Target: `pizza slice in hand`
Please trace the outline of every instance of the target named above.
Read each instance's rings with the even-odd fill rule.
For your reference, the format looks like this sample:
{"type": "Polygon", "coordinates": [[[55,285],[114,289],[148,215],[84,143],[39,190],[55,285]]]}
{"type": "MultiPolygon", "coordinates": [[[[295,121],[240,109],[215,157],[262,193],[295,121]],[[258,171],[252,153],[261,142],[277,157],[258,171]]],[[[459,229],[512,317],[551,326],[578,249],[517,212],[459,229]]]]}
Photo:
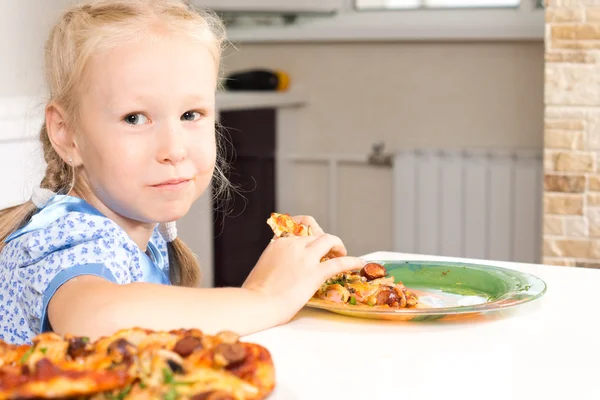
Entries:
{"type": "Polygon", "coordinates": [[[267,221],[267,223],[273,231],[276,237],[297,236],[311,236],[312,234],[310,226],[303,225],[297,222],[288,214],[272,213],[270,217],[267,221]]]}
{"type": "MultiPolygon", "coordinates": [[[[313,298],[335,303],[355,305],[365,305],[371,307],[398,308],[405,308],[417,306],[418,300],[417,295],[406,288],[402,282],[394,282],[394,277],[390,277],[385,267],[379,263],[369,262],[359,271],[347,271],[336,275],[327,280],[315,294],[313,298]]],[[[277,238],[289,236],[307,236],[311,235],[310,227],[299,223],[287,214],[272,213],[267,222],[277,238]]],[[[329,254],[320,261],[325,261],[333,255],[329,254]]]]}
{"type": "MultiPolygon", "coordinates": [[[[277,238],[292,236],[312,236],[312,232],[311,227],[297,222],[288,214],[272,213],[270,217],[267,221],[267,223],[271,228],[277,238]]],[[[334,257],[332,253],[330,253],[320,259],[321,263],[322,262],[334,257]]]]}

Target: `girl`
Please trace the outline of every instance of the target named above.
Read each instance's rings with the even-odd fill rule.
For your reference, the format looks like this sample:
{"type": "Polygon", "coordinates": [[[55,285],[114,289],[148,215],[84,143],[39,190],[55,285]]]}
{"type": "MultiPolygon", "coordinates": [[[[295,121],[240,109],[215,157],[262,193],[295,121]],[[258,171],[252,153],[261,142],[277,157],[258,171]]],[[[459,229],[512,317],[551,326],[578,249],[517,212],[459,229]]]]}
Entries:
{"type": "Polygon", "coordinates": [[[0,216],[0,339],[13,343],[26,343],[43,330],[95,337],[133,326],[162,330],[196,327],[210,333],[229,329],[244,335],[288,322],[327,278],[344,270],[362,267],[362,260],[347,256],[343,243],[335,236],[324,234],[311,217],[299,217],[298,221],[312,225],[315,236],[281,238],[269,243],[242,288],[198,289],[199,269],[193,254],[177,237],[173,222],[185,215],[194,201],[206,190],[213,177],[226,184],[216,152],[215,99],[224,33],[223,26],[210,14],[197,12],[180,0],[108,0],[76,6],[64,13],[52,31],[45,49],[47,80],[51,91],[40,136],[47,165],[46,174],[30,202],[1,211],[0,216]],[[336,257],[320,264],[320,259],[328,254],[336,257]]]}

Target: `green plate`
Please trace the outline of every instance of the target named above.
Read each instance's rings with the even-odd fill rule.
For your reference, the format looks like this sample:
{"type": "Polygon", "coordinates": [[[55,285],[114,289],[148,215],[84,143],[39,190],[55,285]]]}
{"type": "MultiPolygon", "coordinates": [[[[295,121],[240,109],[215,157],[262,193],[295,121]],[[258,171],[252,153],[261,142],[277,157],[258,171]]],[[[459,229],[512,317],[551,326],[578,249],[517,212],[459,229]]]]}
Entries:
{"type": "Polygon", "coordinates": [[[415,308],[392,309],[388,307],[343,304],[312,298],[306,306],[326,310],[340,314],[363,318],[394,320],[410,320],[414,321],[455,318],[496,311],[526,303],[541,297],[546,291],[546,285],[544,281],[533,275],[509,269],[486,265],[449,262],[426,261],[368,260],[384,265],[395,282],[402,282],[408,290],[417,294],[419,302],[415,308]]]}

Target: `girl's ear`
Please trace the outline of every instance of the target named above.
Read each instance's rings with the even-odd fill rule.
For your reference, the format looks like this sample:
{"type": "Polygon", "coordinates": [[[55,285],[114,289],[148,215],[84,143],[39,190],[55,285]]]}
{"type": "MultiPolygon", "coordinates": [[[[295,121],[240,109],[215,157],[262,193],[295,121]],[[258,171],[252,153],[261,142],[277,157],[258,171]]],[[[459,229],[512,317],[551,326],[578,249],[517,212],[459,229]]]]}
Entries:
{"type": "Polygon", "coordinates": [[[81,158],[75,140],[74,132],[67,124],[64,110],[58,104],[49,104],[45,111],[47,133],[50,141],[55,150],[63,160],[66,163],[74,167],[81,165],[81,158]]]}

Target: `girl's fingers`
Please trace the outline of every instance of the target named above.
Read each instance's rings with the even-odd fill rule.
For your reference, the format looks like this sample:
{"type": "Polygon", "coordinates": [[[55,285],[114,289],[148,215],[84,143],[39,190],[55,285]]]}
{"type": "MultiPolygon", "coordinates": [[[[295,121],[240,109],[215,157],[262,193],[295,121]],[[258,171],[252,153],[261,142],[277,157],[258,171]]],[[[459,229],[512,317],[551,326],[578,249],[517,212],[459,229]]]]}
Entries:
{"type": "Polygon", "coordinates": [[[323,230],[318,224],[314,218],[310,216],[301,215],[292,217],[297,223],[300,223],[305,225],[310,226],[311,231],[313,236],[320,236],[324,234],[323,230]]]}
{"type": "Polygon", "coordinates": [[[355,257],[345,256],[347,257],[339,257],[330,259],[322,263],[324,276],[324,281],[339,273],[351,270],[361,269],[366,263],[363,259],[355,257]]]}
{"type": "Polygon", "coordinates": [[[311,250],[315,252],[319,259],[327,255],[337,257],[347,256],[347,252],[345,247],[343,243],[339,237],[329,234],[323,234],[310,242],[307,247],[311,250]]]}

